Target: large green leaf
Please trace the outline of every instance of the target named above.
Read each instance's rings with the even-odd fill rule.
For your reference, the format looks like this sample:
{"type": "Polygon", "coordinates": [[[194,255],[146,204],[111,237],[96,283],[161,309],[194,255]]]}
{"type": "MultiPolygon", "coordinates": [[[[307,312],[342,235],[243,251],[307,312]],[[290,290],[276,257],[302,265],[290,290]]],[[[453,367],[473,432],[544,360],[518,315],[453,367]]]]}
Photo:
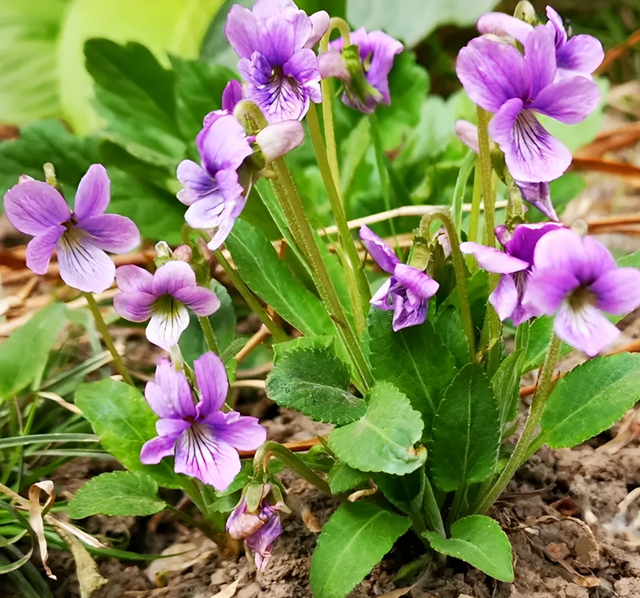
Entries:
{"type": "Polygon", "coordinates": [[[103,447],[129,470],[147,473],[161,486],[169,488],[182,488],[182,481],[165,459],[157,465],[143,465],[140,461],[140,451],[144,443],[157,435],[155,428],[156,417],[147,404],[140,391],[122,382],[118,382],[111,379],[81,385],[75,393],[75,404],[80,408],[98,436],[103,447]]]}
{"type": "Polygon", "coordinates": [[[342,462],[337,460],[331,468],[327,476],[327,481],[333,494],[337,494],[345,492],[359,487],[367,483],[370,478],[369,474],[352,468],[342,462]]]}
{"type": "Polygon", "coordinates": [[[511,547],[508,539],[497,522],[483,515],[472,515],[454,522],[451,527],[451,537],[447,539],[441,537],[438,533],[429,531],[422,533],[430,542],[433,549],[441,553],[467,562],[495,579],[506,582],[513,582],[514,575],[511,557],[511,547]]]}
{"type": "Polygon", "coordinates": [[[461,489],[472,483],[482,481],[490,475],[495,465],[501,433],[500,422],[497,405],[490,382],[479,365],[469,364],[462,369],[453,381],[439,407],[435,418],[433,430],[433,443],[430,456],[431,467],[436,485],[442,490],[449,491],[461,489]]]}
{"type": "Polygon", "coordinates": [[[343,503],[325,524],[319,537],[311,560],[310,583],[314,598],[344,598],[382,558],[392,547],[394,542],[410,528],[410,519],[390,512],[374,504],[360,501],[355,503],[343,503]]]}
{"type": "Polygon", "coordinates": [[[226,247],[230,252],[236,267],[244,282],[285,320],[306,335],[331,334],[334,328],[324,307],[320,300],[303,286],[280,259],[272,245],[260,231],[244,220],[238,219],[226,241],[226,247]]]}
{"type": "Polygon", "coordinates": [[[420,468],[410,473],[402,476],[383,474],[375,474],[374,481],[384,495],[395,507],[408,514],[418,513],[422,507],[424,495],[426,478],[424,468],[420,468]]]}
{"type": "Polygon", "coordinates": [[[381,472],[400,475],[412,472],[422,465],[427,451],[421,450],[418,455],[412,446],[421,438],[423,423],[418,412],[412,409],[408,398],[392,385],[386,382],[377,382],[373,388],[367,407],[366,414],[360,420],[334,430],[328,437],[329,446],[342,461],[351,467],[362,471],[381,472]]]}
{"type": "Polygon", "coordinates": [[[298,339],[275,346],[274,368],[266,380],[266,394],[279,405],[296,410],[317,421],[343,425],[354,421],[365,415],[366,405],[364,400],[354,397],[348,390],[350,379],[349,369],[335,354],[330,345],[319,346],[316,336],[309,339],[298,339]],[[308,341],[314,341],[312,347],[308,341]]]}
{"type": "Polygon", "coordinates": [[[7,399],[26,388],[30,384],[41,377],[46,365],[49,353],[61,328],[66,323],[66,309],[63,303],[53,303],[37,313],[23,325],[12,333],[7,340],[0,345],[0,399],[7,399]]]}
{"type": "Polygon", "coordinates": [[[549,397],[541,417],[541,433],[536,442],[540,444],[545,443],[553,448],[572,447],[594,436],[607,429],[635,404],[640,397],[640,355],[623,353],[617,355],[595,358],[575,368],[559,381],[549,397]]]}
{"type": "Polygon", "coordinates": [[[456,374],[455,360],[449,351],[428,321],[418,326],[413,326],[394,332],[391,326],[392,312],[373,308],[368,317],[364,340],[368,353],[374,379],[389,381],[410,399],[412,407],[422,413],[425,423],[425,435],[429,435],[434,417],[446,389],[456,374]]]}
{"type": "Polygon", "coordinates": [[[157,513],[166,507],[166,503],[158,497],[158,485],[151,477],[140,471],[117,471],[102,474],[89,480],[76,493],[68,505],[69,516],[74,519],[80,519],[95,514],[103,514],[111,516],[147,516],[157,513]]]}

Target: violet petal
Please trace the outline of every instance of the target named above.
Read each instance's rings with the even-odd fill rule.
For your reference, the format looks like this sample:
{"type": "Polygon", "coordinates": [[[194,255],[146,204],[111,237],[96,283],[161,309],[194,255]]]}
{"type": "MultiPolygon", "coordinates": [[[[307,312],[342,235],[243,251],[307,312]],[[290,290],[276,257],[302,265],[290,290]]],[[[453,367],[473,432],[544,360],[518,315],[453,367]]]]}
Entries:
{"type": "Polygon", "coordinates": [[[96,216],[104,213],[109,203],[110,197],[110,182],[105,168],[100,164],[94,164],[89,167],[86,173],[81,179],[76,192],[74,203],[74,215],[78,221],[92,216],[96,216]]]}
{"type": "Polygon", "coordinates": [[[71,216],[70,210],[61,194],[48,184],[40,181],[28,181],[15,185],[4,194],[4,209],[9,222],[19,231],[25,234],[37,236],[45,233],[52,227],[57,226],[69,220],[71,216]]]}

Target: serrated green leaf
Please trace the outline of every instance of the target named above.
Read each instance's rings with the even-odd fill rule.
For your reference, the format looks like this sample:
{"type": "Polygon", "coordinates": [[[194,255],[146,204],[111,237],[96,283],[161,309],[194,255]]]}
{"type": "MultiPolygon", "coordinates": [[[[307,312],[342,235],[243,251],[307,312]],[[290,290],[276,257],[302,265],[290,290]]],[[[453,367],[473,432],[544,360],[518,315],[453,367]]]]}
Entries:
{"type": "Polygon", "coordinates": [[[366,414],[360,420],[332,431],[328,438],[329,446],[339,459],[351,467],[362,471],[379,472],[401,475],[409,473],[417,468],[423,463],[426,456],[424,449],[417,455],[412,446],[420,440],[423,428],[423,423],[418,412],[411,408],[408,398],[389,382],[377,382],[373,388],[368,402],[366,414]]]}
{"type": "Polygon", "coordinates": [[[635,404],[640,396],[640,355],[624,353],[617,355],[597,357],[575,368],[558,382],[548,399],[540,420],[541,432],[535,443],[545,443],[553,448],[573,447],[607,429],[635,404]]]}
{"type": "Polygon", "coordinates": [[[327,475],[327,481],[333,494],[338,494],[359,488],[360,487],[366,485],[371,476],[367,473],[354,469],[340,461],[336,461],[327,475]]]}
{"type": "Polygon", "coordinates": [[[141,471],[152,477],[160,486],[168,488],[182,488],[182,481],[179,475],[174,473],[172,466],[165,459],[157,465],[143,465],[140,461],[140,451],[144,443],[157,435],[155,425],[156,417],[147,404],[140,391],[122,382],[118,382],[111,379],[81,385],[75,393],[75,404],[80,408],[98,436],[103,447],[130,471],[141,471]]]}
{"type": "Polygon", "coordinates": [[[435,484],[442,490],[451,491],[466,487],[471,483],[483,481],[491,474],[495,465],[501,433],[498,409],[490,382],[479,365],[469,364],[460,371],[449,387],[435,417],[433,432],[433,444],[431,449],[430,460],[435,484]]]}
{"type": "Polygon", "coordinates": [[[376,505],[362,501],[354,503],[341,504],[324,526],[311,559],[310,583],[314,598],[344,598],[382,558],[392,547],[394,542],[410,528],[410,519],[390,512],[376,505]]]}
{"type": "Polygon", "coordinates": [[[410,473],[402,476],[383,474],[375,474],[374,481],[384,495],[395,507],[408,514],[419,512],[422,506],[424,497],[426,479],[424,468],[420,468],[410,473]]]}
{"type": "Polygon", "coordinates": [[[425,424],[425,436],[430,435],[433,419],[446,389],[456,375],[455,360],[449,351],[428,321],[418,326],[412,326],[393,333],[391,325],[392,312],[373,308],[368,317],[364,341],[375,380],[384,380],[391,383],[409,398],[412,407],[422,414],[425,424]]]}
{"type": "Polygon", "coordinates": [[[53,303],[37,313],[23,325],[12,333],[0,346],[0,399],[7,399],[24,389],[33,382],[41,377],[45,369],[49,353],[61,328],[66,320],[66,309],[63,303],[53,303]]]}
{"type": "Polygon", "coordinates": [[[469,362],[469,353],[468,344],[459,310],[450,305],[439,312],[433,323],[434,330],[449,350],[453,356],[457,367],[461,368],[469,362]]]}
{"type": "Polygon", "coordinates": [[[116,471],[102,474],[89,480],[76,493],[68,505],[68,514],[73,519],[81,519],[96,514],[104,514],[110,516],[147,516],[157,513],[166,507],[166,503],[157,496],[158,484],[148,475],[139,471],[116,471]]]}
{"type": "Polygon", "coordinates": [[[321,301],[301,284],[279,258],[275,250],[263,233],[244,220],[238,219],[226,241],[226,247],[230,252],[236,267],[244,282],[285,320],[306,335],[332,334],[334,327],[321,301]]]}
{"type": "Polygon", "coordinates": [[[441,537],[438,533],[429,531],[422,533],[430,542],[433,549],[443,554],[465,561],[493,578],[508,583],[513,581],[514,575],[511,557],[511,547],[508,539],[497,522],[483,515],[473,515],[458,520],[451,525],[451,537],[447,539],[441,537]]]}
{"type": "Polygon", "coordinates": [[[297,339],[276,345],[276,355],[273,369],[266,380],[266,392],[271,399],[280,405],[300,412],[316,421],[331,423],[342,425],[355,421],[365,415],[366,407],[364,400],[357,398],[348,392],[350,378],[349,369],[335,354],[329,347],[310,347],[307,339],[297,339]]]}

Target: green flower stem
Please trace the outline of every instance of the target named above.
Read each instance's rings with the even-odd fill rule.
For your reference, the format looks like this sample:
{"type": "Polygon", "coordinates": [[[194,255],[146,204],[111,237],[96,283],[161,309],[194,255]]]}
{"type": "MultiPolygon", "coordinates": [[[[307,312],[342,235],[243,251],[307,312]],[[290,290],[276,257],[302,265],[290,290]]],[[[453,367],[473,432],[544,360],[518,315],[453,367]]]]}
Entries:
{"type": "Polygon", "coordinates": [[[332,174],[321,134],[315,106],[312,102],[306,117],[313,146],[318,164],[332,209],[338,232],[339,243],[343,250],[343,261],[352,308],[357,330],[359,334],[364,327],[371,297],[370,288],[363,269],[360,266],[360,260],[349,227],[337,186],[337,181],[332,174]]]}
{"type": "MultiPolygon", "coordinates": [[[[362,392],[366,392],[372,384],[372,376],[358,340],[346,317],[332,283],[318,247],[316,238],[305,215],[303,206],[283,159],[279,157],[273,164],[276,179],[271,181],[275,193],[280,203],[295,241],[305,257],[315,284],[323,302],[349,354],[355,370],[356,384],[362,392]]],[[[333,183],[330,175],[328,183],[333,183]]],[[[325,160],[327,155],[322,154],[325,160]]]]}
{"type": "Polygon", "coordinates": [[[426,239],[430,238],[429,228],[432,221],[436,219],[441,221],[445,228],[451,247],[451,253],[458,290],[461,317],[465,334],[467,340],[470,359],[472,362],[475,358],[475,338],[473,322],[471,314],[467,290],[464,260],[460,249],[457,235],[453,221],[449,212],[442,210],[436,210],[430,214],[423,216],[419,226],[421,236],[426,239]]]}
{"type": "MultiPolygon", "coordinates": [[[[478,242],[478,232],[479,218],[481,209],[480,208],[482,201],[480,178],[481,179],[479,168],[479,158],[476,156],[476,166],[474,170],[474,182],[470,215],[468,233],[468,240],[474,242],[478,242]]],[[[473,257],[469,256],[471,261],[473,261],[473,257]]]]}
{"type": "Polygon", "coordinates": [[[198,316],[198,320],[200,325],[203,332],[204,338],[208,349],[217,355],[219,355],[219,350],[212,327],[208,317],[204,316],[198,316]]]}
{"type": "Polygon", "coordinates": [[[479,154],[478,153],[480,172],[480,181],[484,206],[484,244],[491,247],[495,247],[495,236],[494,232],[495,224],[495,190],[493,187],[493,170],[491,162],[490,147],[490,143],[488,133],[488,125],[490,118],[490,114],[477,106],[477,123],[479,154]]]}
{"type": "Polygon", "coordinates": [[[257,298],[242,280],[220,250],[214,250],[213,253],[216,259],[230,279],[233,284],[248,305],[270,332],[277,343],[289,340],[288,336],[281,327],[274,322],[262,306],[257,298]]]}
{"type": "Polygon", "coordinates": [[[281,444],[275,442],[267,441],[256,452],[254,458],[254,473],[258,476],[264,473],[269,459],[272,456],[301,477],[329,496],[333,495],[327,482],[321,478],[313,471],[298,457],[292,452],[281,444]]]}
{"type": "Polygon", "coordinates": [[[82,292],[86,300],[90,311],[94,319],[97,328],[100,333],[107,348],[113,358],[114,364],[118,372],[127,384],[134,386],[134,383],[114,345],[112,339],[105,322],[101,314],[94,296],[90,293],[82,292]]]}
{"type": "Polygon", "coordinates": [[[425,488],[423,504],[423,516],[428,528],[437,532],[444,538],[446,538],[446,534],[444,524],[439,507],[436,500],[433,489],[429,479],[425,473],[425,488]]]}
{"type": "Polygon", "coordinates": [[[506,466],[497,480],[483,498],[475,512],[484,514],[502,492],[518,469],[530,455],[531,442],[533,438],[552,387],[552,375],[556,364],[561,340],[553,333],[538,382],[537,388],[533,397],[528,417],[525,426],[514,451],[506,466]]]}

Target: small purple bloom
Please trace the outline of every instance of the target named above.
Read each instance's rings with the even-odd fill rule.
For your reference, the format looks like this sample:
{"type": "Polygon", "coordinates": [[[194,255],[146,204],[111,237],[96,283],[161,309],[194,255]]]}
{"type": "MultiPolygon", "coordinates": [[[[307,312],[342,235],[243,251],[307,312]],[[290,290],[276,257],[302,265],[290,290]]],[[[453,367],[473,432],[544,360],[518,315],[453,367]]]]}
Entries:
{"type": "Polygon", "coordinates": [[[221,106],[222,110],[232,113],[237,103],[243,99],[243,92],[241,84],[237,80],[233,79],[228,82],[223,91],[221,102],[221,106]]]}
{"type": "Polygon", "coordinates": [[[539,314],[555,315],[554,330],[558,337],[570,345],[590,356],[595,356],[619,335],[619,330],[601,312],[619,315],[625,314],[640,306],[640,271],[634,268],[618,268],[608,249],[591,237],[580,238],[573,230],[560,229],[542,237],[536,246],[534,256],[534,269],[529,280],[524,300],[525,305],[539,314]]]}
{"type": "Polygon", "coordinates": [[[208,316],[218,309],[220,302],[213,291],[196,285],[195,274],[190,265],[182,261],[170,261],[158,268],[153,275],[140,267],[129,265],[119,267],[115,272],[116,283],[121,292],[115,296],[113,302],[115,311],[122,317],[132,322],[143,322],[151,318],[146,330],[147,339],[154,344],[168,351],[178,343],[181,333],[187,328],[189,321],[188,308],[199,316],[208,316]]]}
{"type": "Polygon", "coordinates": [[[359,233],[360,237],[367,250],[382,270],[392,275],[379,289],[369,303],[382,310],[394,310],[392,325],[393,330],[397,331],[403,328],[423,323],[426,317],[428,300],[439,289],[439,284],[425,273],[408,265],[400,263],[390,247],[366,226],[361,226],[359,233]]]}
{"type": "Polygon", "coordinates": [[[4,207],[8,220],[19,231],[34,237],[27,246],[26,257],[27,267],[39,275],[46,274],[54,248],[57,253],[60,276],[66,284],[81,291],[99,293],[108,288],[114,281],[115,266],[105,252],[124,253],[133,249],[140,243],[140,236],[137,228],[131,220],[123,216],[104,213],[110,200],[110,182],[103,165],[93,164],[81,179],[75,196],[73,213],[69,208],[62,195],[49,184],[23,176],[4,196],[4,207]]]}
{"type": "MultiPolygon", "coordinates": [[[[228,235],[246,203],[248,190],[255,177],[260,175],[249,168],[240,169],[246,158],[253,154],[252,142],[257,142],[266,164],[296,147],[303,141],[303,126],[297,121],[285,121],[268,126],[254,137],[247,137],[243,128],[234,116],[225,110],[218,110],[208,114],[204,119],[203,128],[195,139],[202,167],[191,160],[183,160],[177,167],[177,178],[185,187],[177,193],[177,198],[188,207],[184,217],[189,226],[199,229],[217,229],[207,246],[213,250],[219,248],[228,235]]],[[[238,102],[238,87],[230,82],[225,89],[222,102],[229,106],[238,102]]]]}
{"type": "MultiPolygon", "coordinates": [[[[601,63],[604,57],[603,47],[597,39],[589,35],[576,35],[569,39],[560,16],[552,7],[546,6],[546,13],[549,20],[545,26],[553,33],[555,44],[555,56],[557,64],[556,80],[567,77],[579,75],[591,78],[591,75],[601,63]]],[[[483,34],[491,34],[513,38],[524,44],[528,36],[534,29],[531,25],[511,16],[501,13],[489,13],[480,17],[477,23],[477,30],[483,34]]]]}
{"type": "Polygon", "coordinates": [[[197,390],[196,398],[183,372],[178,370],[166,359],[160,360],[156,370],[155,381],[146,384],[145,397],[154,413],[161,418],[155,423],[158,436],[146,442],[141,449],[140,459],[143,464],[157,464],[166,456],[175,455],[174,471],[196,478],[220,491],[225,490],[240,471],[241,465],[237,450],[255,450],[266,440],[266,432],[255,417],[242,416],[235,411],[221,412],[228,389],[228,382],[224,365],[215,354],[209,351],[193,362],[197,390]]]}
{"type": "Polygon", "coordinates": [[[473,242],[464,242],[460,244],[461,251],[474,257],[481,268],[489,272],[502,274],[499,283],[491,294],[489,300],[501,321],[511,318],[513,325],[517,326],[531,317],[539,314],[534,308],[523,304],[534,261],[534,252],[536,245],[543,236],[563,226],[553,223],[543,223],[539,224],[525,224],[516,226],[511,237],[503,224],[495,228],[496,236],[503,247],[505,252],[473,242]]]}
{"type": "Polygon", "coordinates": [[[473,102],[495,115],[489,124],[489,134],[504,153],[506,165],[514,180],[521,182],[547,182],[561,176],[571,163],[570,151],[543,128],[535,117],[535,113],[546,115],[567,124],[574,124],[584,120],[599,102],[599,91],[594,82],[582,76],[569,77],[554,82],[556,73],[554,32],[545,26],[537,26],[526,38],[524,45],[524,56],[513,46],[505,42],[485,37],[476,38],[460,51],[456,64],[456,72],[465,90],[473,102]]]}
{"type": "Polygon", "coordinates": [[[357,46],[359,60],[357,72],[351,73],[349,62],[340,54],[343,50],[343,40],[340,38],[330,43],[329,51],[320,55],[317,60],[322,78],[335,77],[343,81],[345,89],[342,99],[343,103],[366,114],[372,113],[377,104],[390,104],[388,77],[394,62],[394,56],[403,51],[403,44],[381,31],[366,32],[363,27],[350,34],[350,44],[357,46]],[[364,83],[359,82],[356,78],[364,72],[364,83]]]}
{"type": "MultiPolygon", "coordinates": [[[[544,215],[548,218],[557,222],[559,220],[551,202],[548,182],[528,182],[514,181],[518,187],[522,198],[535,207],[544,215]]],[[[455,124],[454,129],[457,137],[468,147],[477,154],[479,153],[478,139],[476,127],[467,121],[463,120],[458,120],[455,124]]]]}
{"type": "Polygon", "coordinates": [[[270,485],[266,484],[257,512],[248,512],[244,495],[240,502],[232,512],[227,520],[226,529],[232,538],[238,540],[242,539],[247,547],[254,551],[256,567],[261,571],[265,570],[271,557],[271,547],[273,543],[282,532],[280,521],[278,516],[279,504],[271,505],[265,498],[269,491],[270,485]]]}
{"type": "Polygon", "coordinates": [[[329,24],[329,16],[323,10],[309,17],[290,0],[257,0],[251,10],[239,5],[233,5],[227,17],[225,34],[230,44],[239,57],[238,68],[245,82],[244,87],[245,97],[258,105],[269,123],[276,123],[285,120],[300,120],[306,115],[310,101],[317,103],[321,101],[320,80],[316,57],[311,48],[325,32],[329,24]]]}

